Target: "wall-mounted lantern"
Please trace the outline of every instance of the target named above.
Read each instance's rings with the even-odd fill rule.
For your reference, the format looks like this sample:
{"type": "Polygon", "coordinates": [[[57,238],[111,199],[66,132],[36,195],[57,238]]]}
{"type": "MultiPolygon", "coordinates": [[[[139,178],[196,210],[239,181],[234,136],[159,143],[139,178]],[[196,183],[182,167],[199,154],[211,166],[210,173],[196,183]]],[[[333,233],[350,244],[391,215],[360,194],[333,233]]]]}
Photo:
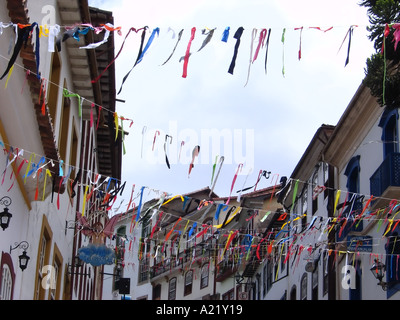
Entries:
{"type": "Polygon", "coordinates": [[[10,255],[12,251],[20,247],[23,249],[23,253],[20,255],[19,256],[19,266],[22,271],[26,269],[30,258],[27,254],[26,250],[28,249],[29,245],[30,244],[26,241],[22,241],[19,243],[15,243],[15,247],[13,249],[10,245],[10,255]]]}
{"type": "Polygon", "coordinates": [[[378,285],[382,286],[382,289],[386,291],[387,289],[387,283],[381,280],[384,278],[386,269],[386,266],[381,262],[377,259],[373,260],[375,261],[370,270],[374,276],[379,282],[378,281],[378,285]]]}
{"type": "Polygon", "coordinates": [[[0,199],[0,205],[4,205],[5,207],[3,211],[3,212],[0,213],[0,226],[3,230],[3,231],[7,228],[8,228],[12,215],[9,211],[8,207],[12,202],[11,198],[7,196],[5,196],[0,199]]]}

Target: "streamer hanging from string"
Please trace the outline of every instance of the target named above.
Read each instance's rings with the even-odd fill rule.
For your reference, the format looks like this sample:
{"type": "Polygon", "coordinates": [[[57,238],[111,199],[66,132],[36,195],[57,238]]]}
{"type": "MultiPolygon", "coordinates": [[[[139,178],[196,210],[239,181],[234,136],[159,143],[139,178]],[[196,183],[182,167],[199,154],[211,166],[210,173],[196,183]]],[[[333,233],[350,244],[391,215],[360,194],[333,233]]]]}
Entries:
{"type": "Polygon", "coordinates": [[[123,86],[123,85],[130,74],[134,68],[138,63],[139,59],[142,55],[143,50],[143,46],[146,33],[148,27],[146,26],[145,28],[144,26],[141,37],[141,42],[138,55],[134,65],[133,66],[129,71],[123,78],[120,89],[119,90],[117,94],[120,94],[122,90],[123,86]]]}
{"type": "Polygon", "coordinates": [[[145,186],[141,187],[141,191],[139,205],[137,211],[136,222],[138,222],[140,217],[141,208],[142,206],[143,194],[145,187],[143,187],[145,186]]]}
{"type": "Polygon", "coordinates": [[[285,36],[286,28],[283,28],[281,39],[282,45],[282,74],[285,78],[285,68],[284,63],[285,61],[284,52],[285,36]]]}
{"type": "Polygon", "coordinates": [[[342,43],[339,49],[340,52],[341,47],[342,49],[343,44],[347,37],[349,37],[347,53],[347,55],[345,63],[345,68],[349,62],[350,51],[351,45],[351,38],[353,33],[354,27],[358,27],[355,25],[351,25],[353,26],[350,26],[342,43]]]}
{"type": "Polygon", "coordinates": [[[182,77],[185,78],[187,77],[187,70],[190,54],[190,48],[193,40],[195,36],[196,29],[194,26],[191,30],[191,35],[186,51],[185,58],[184,56],[183,72],[182,77]]]}
{"type": "Polygon", "coordinates": [[[170,144],[172,144],[172,137],[170,135],[166,135],[165,137],[164,148],[165,157],[166,163],[168,168],[170,169],[170,164],[168,159],[167,150],[167,143],[168,139],[170,140],[170,144]]]}
{"type": "Polygon", "coordinates": [[[396,52],[398,43],[400,40],[400,23],[394,23],[393,25],[392,23],[392,28],[396,29],[395,30],[393,34],[393,42],[395,43],[394,45],[394,49],[396,52]]]}
{"type": "Polygon", "coordinates": [[[240,44],[240,39],[244,30],[244,28],[243,27],[239,27],[235,33],[233,37],[237,40],[235,45],[233,59],[232,57],[231,63],[228,70],[228,73],[233,74],[237,57],[240,44]]]}
{"type": "Polygon", "coordinates": [[[142,30],[142,28],[137,30],[134,28],[130,28],[128,32],[125,37],[120,49],[117,54],[113,59],[107,66],[96,78],[92,80],[92,83],[96,83],[101,77],[115,61],[117,59],[121,52],[124,46],[125,42],[131,31],[133,31],[137,33],[138,31],[142,30]]]}
{"type": "Polygon", "coordinates": [[[252,63],[256,62],[255,61],[258,57],[259,52],[260,48],[264,46],[265,39],[267,34],[267,29],[262,29],[260,33],[259,39],[255,54],[253,58],[252,63]]]}
{"type": "Polygon", "coordinates": [[[217,205],[216,211],[214,217],[215,220],[218,220],[219,218],[219,217],[221,210],[226,211],[228,209],[228,205],[226,204],[221,203],[217,205]]]}
{"type": "Polygon", "coordinates": [[[251,172],[252,172],[252,168],[250,168],[248,172],[248,174],[247,174],[242,187],[242,190],[237,191],[239,194],[237,198],[237,202],[240,202],[243,190],[244,187],[251,172]]]}
{"type": "Polygon", "coordinates": [[[160,131],[158,130],[156,130],[154,136],[153,140],[152,151],[154,151],[154,146],[156,141],[157,135],[158,137],[160,135],[160,131]]]}
{"type": "Polygon", "coordinates": [[[238,174],[241,170],[243,166],[243,165],[241,162],[238,166],[238,167],[235,174],[231,185],[230,194],[227,200],[226,204],[228,205],[231,198],[232,191],[234,187],[236,179],[237,179],[238,174]]]}
{"type": "Polygon", "coordinates": [[[178,161],[180,161],[181,153],[182,149],[185,144],[185,141],[181,141],[179,152],[178,161]]]}
{"type": "Polygon", "coordinates": [[[147,42],[145,47],[141,53],[139,58],[136,64],[140,63],[143,60],[144,56],[152,43],[156,35],[158,36],[159,34],[160,29],[158,27],[154,29],[153,28],[152,35],[151,33],[150,37],[147,42]]]}
{"type": "Polygon", "coordinates": [[[197,52],[198,52],[204,48],[211,40],[213,36],[215,29],[216,28],[212,29],[207,32],[207,29],[203,29],[202,31],[202,34],[206,34],[207,36],[205,40],[203,41],[202,45],[197,52]]]}
{"type": "Polygon", "coordinates": [[[78,99],[79,113],[79,117],[82,117],[82,112],[81,105],[82,107],[81,101],[81,97],[80,95],[75,93],[71,93],[66,89],[64,87],[63,92],[63,96],[66,97],[76,97],[78,99]]]}
{"type": "Polygon", "coordinates": [[[237,191],[237,193],[241,192],[246,191],[253,188],[254,186],[254,191],[256,191],[257,186],[262,177],[265,177],[265,179],[269,179],[271,172],[269,171],[264,170],[260,170],[259,173],[256,183],[252,186],[251,187],[247,187],[237,191]]]}
{"type": "MultiPolygon", "coordinates": [[[[88,46],[79,47],[79,49],[94,49],[107,42],[111,31],[109,28],[105,28],[105,34],[103,40],[96,43],[92,43],[87,45],[88,46]]],[[[107,22],[107,26],[113,28],[113,25],[112,25],[108,23],[107,22]]]]}
{"type": "Polygon", "coordinates": [[[268,34],[266,44],[265,62],[264,65],[265,63],[265,74],[267,74],[267,63],[268,55],[269,43],[271,32],[271,27],[268,31],[268,34]]]}
{"type": "Polygon", "coordinates": [[[390,32],[390,30],[388,24],[386,24],[384,32],[384,36],[382,46],[381,53],[383,53],[383,58],[384,62],[383,73],[384,73],[383,78],[383,85],[382,83],[383,88],[382,97],[382,102],[384,106],[386,103],[385,99],[386,85],[386,74],[387,70],[386,59],[386,39],[390,32]]]}
{"type": "MultiPolygon", "coordinates": [[[[8,74],[11,68],[14,64],[24,43],[26,44],[29,38],[29,35],[32,30],[34,26],[35,25],[29,25],[22,27],[18,27],[16,44],[15,44],[13,53],[6,68],[6,69],[0,79],[1,80],[8,74]]],[[[39,78],[38,71],[37,73],[37,77],[39,78]]],[[[36,43],[39,43],[38,39],[36,43]]]]}
{"type": "Polygon", "coordinates": [[[300,30],[300,39],[299,43],[298,58],[299,62],[301,60],[302,52],[302,37],[303,27],[298,27],[300,28],[296,28],[293,30],[300,30]]]}
{"type": "Polygon", "coordinates": [[[221,41],[223,42],[227,42],[229,37],[230,26],[229,28],[229,26],[225,28],[223,33],[221,41]]]}
{"type": "Polygon", "coordinates": [[[219,162],[220,163],[218,171],[214,181],[211,188],[209,195],[210,198],[212,194],[216,184],[218,178],[224,161],[224,156],[221,156],[219,162]]]}
{"type": "Polygon", "coordinates": [[[147,128],[145,125],[142,129],[142,134],[141,149],[141,158],[143,158],[143,148],[144,136],[146,132],[147,128]]]}
{"type": "Polygon", "coordinates": [[[190,177],[191,172],[194,166],[194,162],[196,157],[198,157],[200,150],[200,146],[195,146],[192,152],[192,160],[189,166],[188,178],[189,177],[190,177]]]}
{"type": "Polygon", "coordinates": [[[215,162],[213,166],[211,181],[211,186],[213,183],[214,176],[216,165],[217,165],[217,161],[219,156],[217,155],[215,159],[215,162]]]}
{"type": "Polygon", "coordinates": [[[177,41],[174,47],[172,52],[165,62],[162,65],[162,66],[166,64],[170,59],[173,55],[181,39],[184,29],[183,29],[179,32],[177,41]]]}
{"type": "Polygon", "coordinates": [[[299,180],[297,179],[295,183],[293,194],[292,201],[291,212],[293,212],[293,210],[296,200],[297,193],[299,180]]]}
{"type": "Polygon", "coordinates": [[[250,56],[248,70],[247,78],[246,82],[244,86],[247,86],[249,79],[251,66],[252,64],[253,51],[253,47],[254,41],[258,31],[257,30],[256,28],[253,28],[252,33],[251,45],[250,52],[250,56]]]}

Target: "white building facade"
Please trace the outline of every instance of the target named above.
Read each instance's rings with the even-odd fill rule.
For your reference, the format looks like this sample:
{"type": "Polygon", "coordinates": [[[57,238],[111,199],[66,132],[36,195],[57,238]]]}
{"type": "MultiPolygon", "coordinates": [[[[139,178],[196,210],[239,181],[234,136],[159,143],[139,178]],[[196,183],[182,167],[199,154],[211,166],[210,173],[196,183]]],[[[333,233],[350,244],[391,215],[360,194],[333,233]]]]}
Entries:
{"type": "MultiPolygon", "coordinates": [[[[77,275],[71,268],[74,256],[81,243],[75,242],[77,212],[90,213],[93,202],[89,198],[84,212],[84,189],[94,177],[87,173],[100,173],[100,166],[96,151],[98,133],[89,124],[90,106],[78,100],[77,96],[84,97],[89,101],[98,103],[95,90],[91,83],[92,76],[88,66],[93,62],[86,50],[79,50],[76,44],[71,41],[61,41],[60,51],[56,44],[56,35],[62,36],[65,30],[63,26],[84,21],[91,15],[86,1],[2,1],[0,16],[2,24],[0,40],[0,71],[4,76],[1,82],[0,139],[3,151],[0,155],[2,166],[2,182],[0,186],[0,211],[7,207],[12,216],[7,227],[0,231],[0,300],[98,299],[102,297],[95,292],[100,283],[94,276],[97,271],[90,265],[84,265],[77,275]],[[19,268],[19,257],[24,253],[30,257],[26,268],[19,268]]],[[[89,40],[81,39],[80,45],[89,40]]],[[[93,113],[97,120],[97,108],[93,113]]]]}
{"type": "Polygon", "coordinates": [[[397,242],[398,201],[399,197],[398,162],[399,138],[398,109],[387,109],[380,107],[375,98],[371,96],[369,89],[361,85],[339,122],[334,133],[334,137],[329,143],[325,151],[326,160],[336,169],[335,191],[339,200],[335,215],[336,242],[337,290],[336,298],[342,300],[368,300],[372,299],[385,300],[396,300],[400,298],[399,291],[398,260],[399,254],[397,242]],[[379,280],[379,270],[372,268],[379,263],[385,264],[385,272],[379,280]]]}

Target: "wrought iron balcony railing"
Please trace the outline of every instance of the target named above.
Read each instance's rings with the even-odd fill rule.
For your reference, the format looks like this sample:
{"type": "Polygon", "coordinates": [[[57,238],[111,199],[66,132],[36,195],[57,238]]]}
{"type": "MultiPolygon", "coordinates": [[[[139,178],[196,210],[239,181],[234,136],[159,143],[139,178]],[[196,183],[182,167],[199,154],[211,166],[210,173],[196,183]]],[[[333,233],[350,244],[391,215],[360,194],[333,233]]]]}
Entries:
{"type": "Polygon", "coordinates": [[[166,259],[161,262],[154,265],[150,268],[150,278],[156,277],[168,272],[168,273],[177,268],[182,268],[187,263],[200,258],[207,258],[205,257],[211,258],[214,252],[210,243],[204,242],[180,252],[178,255],[172,256],[166,259]]]}
{"type": "Polygon", "coordinates": [[[370,178],[370,187],[371,195],[378,197],[382,196],[388,188],[393,186],[400,187],[400,153],[392,153],[388,155],[370,178]]]}

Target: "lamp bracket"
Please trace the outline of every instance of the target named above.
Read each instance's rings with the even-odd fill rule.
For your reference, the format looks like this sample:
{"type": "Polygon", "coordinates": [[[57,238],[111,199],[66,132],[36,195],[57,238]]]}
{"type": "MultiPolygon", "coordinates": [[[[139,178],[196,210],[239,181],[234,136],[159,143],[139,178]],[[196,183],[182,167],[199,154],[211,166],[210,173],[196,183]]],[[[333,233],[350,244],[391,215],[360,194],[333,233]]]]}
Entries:
{"type": "Polygon", "coordinates": [[[4,197],[0,198],[0,205],[4,205],[4,206],[8,207],[12,202],[11,198],[7,196],[2,196],[4,197]]]}
{"type": "Polygon", "coordinates": [[[10,247],[10,255],[11,253],[11,252],[19,247],[21,247],[25,252],[28,249],[29,245],[30,244],[26,241],[21,241],[20,243],[16,242],[14,243],[15,247],[13,249],[11,245],[10,247]]]}

